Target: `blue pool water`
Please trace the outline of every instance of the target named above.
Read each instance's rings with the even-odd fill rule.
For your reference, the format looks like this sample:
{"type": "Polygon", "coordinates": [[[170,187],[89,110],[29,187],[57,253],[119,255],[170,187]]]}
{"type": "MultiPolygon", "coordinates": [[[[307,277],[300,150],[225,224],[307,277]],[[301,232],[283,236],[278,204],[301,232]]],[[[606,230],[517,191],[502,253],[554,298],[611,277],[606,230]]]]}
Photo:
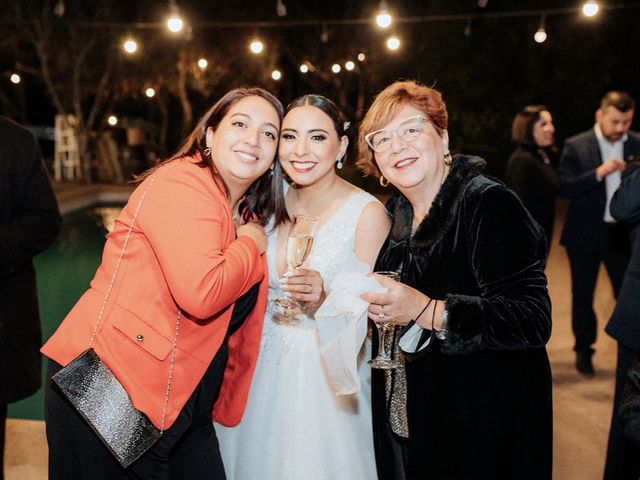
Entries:
{"type": "MultiPolygon", "coordinates": [[[[53,333],[67,313],[87,288],[100,262],[106,234],[111,227],[116,216],[121,211],[121,206],[101,206],[82,210],[65,215],[62,230],[56,242],[47,250],[38,256],[35,260],[37,274],[38,294],[44,342],[53,333]]],[[[35,395],[9,406],[8,416],[14,418],[44,419],[44,396],[42,387],[35,395]]],[[[43,377],[46,370],[43,357],[43,377]]]]}

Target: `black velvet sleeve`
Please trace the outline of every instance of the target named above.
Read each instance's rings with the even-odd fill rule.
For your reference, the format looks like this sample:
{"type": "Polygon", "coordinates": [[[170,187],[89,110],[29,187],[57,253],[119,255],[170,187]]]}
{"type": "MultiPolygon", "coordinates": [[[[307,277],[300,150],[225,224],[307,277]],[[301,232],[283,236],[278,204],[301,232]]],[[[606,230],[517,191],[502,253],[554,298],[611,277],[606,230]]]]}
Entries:
{"type": "Polygon", "coordinates": [[[442,347],[444,353],[470,353],[486,349],[501,350],[514,350],[541,347],[548,341],[551,331],[551,307],[544,270],[545,242],[540,228],[535,224],[514,193],[499,184],[475,187],[476,192],[464,196],[460,209],[462,234],[467,246],[468,257],[481,294],[473,296],[452,293],[446,296],[446,304],[449,314],[449,334],[442,347]]]}

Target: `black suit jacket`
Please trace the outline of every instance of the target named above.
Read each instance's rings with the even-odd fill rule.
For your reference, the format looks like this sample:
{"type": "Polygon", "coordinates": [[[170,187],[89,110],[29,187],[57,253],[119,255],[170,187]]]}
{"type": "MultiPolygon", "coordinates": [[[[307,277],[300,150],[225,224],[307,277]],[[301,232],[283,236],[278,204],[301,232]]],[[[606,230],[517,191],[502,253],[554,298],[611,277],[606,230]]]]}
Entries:
{"type": "MultiPolygon", "coordinates": [[[[559,171],[560,177],[560,195],[570,200],[570,203],[561,237],[561,243],[568,248],[588,250],[603,250],[606,244],[606,224],[603,220],[604,212],[606,205],[606,189],[604,180],[599,182],[596,178],[595,171],[602,162],[602,159],[595,131],[591,129],[566,140],[560,161],[559,171]]],[[[627,161],[640,155],[640,134],[629,131],[627,140],[624,144],[623,160],[627,161]]]]}
{"type": "Polygon", "coordinates": [[[40,354],[41,338],[35,276],[32,258],[51,244],[59,231],[61,221],[55,197],[42,161],[38,144],[34,136],[21,126],[0,115],[0,386],[0,404],[11,403],[34,393],[40,387],[40,354]]]}
{"type": "Polygon", "coordinates": [[[632,249],[631,256],[614,312],[605,330],[610,335],[621,343],[640,353],[640,163],[635,162],[624,173],[621,185],[614,195],[611,204],[611,214],[619,221],[629,224],[632,228],[632,249]]]}

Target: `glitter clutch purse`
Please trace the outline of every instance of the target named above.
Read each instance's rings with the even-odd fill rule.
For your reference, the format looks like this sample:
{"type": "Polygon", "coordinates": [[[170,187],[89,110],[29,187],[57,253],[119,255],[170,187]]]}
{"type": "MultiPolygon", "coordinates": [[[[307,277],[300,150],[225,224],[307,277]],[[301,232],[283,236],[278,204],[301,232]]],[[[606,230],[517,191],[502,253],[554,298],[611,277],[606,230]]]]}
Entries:
{"type": "Polygon", "coordinates": [[[126,468],[148,450],[160,438],[161,433],[143,413],[134,408],[126,391],[110,370],[102,361],[92,348],[89,348],[52,377],[52,382],[82,417],[122,466],[126,468]]]}
{"type": "Polygon", "coordinates": [[[124,255],[143,201],[154,179],[152,176],[149,184],[138,203],[107,291],[89,342],[88,349],[82,353],[50,378],[52,383],[73,407],[123,467],[128,467],[152,447],[164,432],[165,419],[172,379],[180,320],[182,312],[179,308],[177,316],[160,429],[156,428],[144,413],[134,407],[128,394],[111,370],[100,358],[92,347],[124,255]]]}

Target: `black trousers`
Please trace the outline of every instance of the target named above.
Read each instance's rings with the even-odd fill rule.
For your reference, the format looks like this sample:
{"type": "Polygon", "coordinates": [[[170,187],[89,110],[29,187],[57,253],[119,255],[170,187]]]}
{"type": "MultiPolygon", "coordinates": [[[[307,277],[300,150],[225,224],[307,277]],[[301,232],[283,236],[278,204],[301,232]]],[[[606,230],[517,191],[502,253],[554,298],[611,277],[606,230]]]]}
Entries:
{"type": "Polygon", "coordinates": [[[618,342],[618,349],[616,373],[616,380],[612,419],[609,437],[605,469],[604,480],[638,480],[640,476],[640,446],[625,436],[618,421],[617,413],[621,400],[622,392],[627,380],[626,373],[636,360],[640,353],[633,350],[618,342]]]}
{"type": "MultiPolygon", "coordinates": [[[[572,326],[575,339],[575,351],[588,351],[596,341],[597,321],[593,306],[594,293],[600,266],[603,261],[611,282],[614,294],[617,299],[629,259],[629,242],[627,230],[620,225],[614,224],[608,227],[608,236],[606,248],[600,251],[566,247],[570,263],[572,284],[572,326]]],[[[588,237],[585,242],[589,241],[588,237]]]]}
{"type": "MultiPolygon", "coordinates": [[[[211,417],[211,410],[220,388],[227,352],[226,343],[217,354],[202,380],[172,426],[164,432],[159,441],[141,458],[125,470],[119,464],[85,422],[51,384],[47,382],[45,393],[45,411],[47,440],[49,445],[49,480],[108,480],[131,479],[160,480],[225,480],[226,478],[211,417]]],[[[46,377],[49,378],[63,367],[50,360],[46,377]]]]}

